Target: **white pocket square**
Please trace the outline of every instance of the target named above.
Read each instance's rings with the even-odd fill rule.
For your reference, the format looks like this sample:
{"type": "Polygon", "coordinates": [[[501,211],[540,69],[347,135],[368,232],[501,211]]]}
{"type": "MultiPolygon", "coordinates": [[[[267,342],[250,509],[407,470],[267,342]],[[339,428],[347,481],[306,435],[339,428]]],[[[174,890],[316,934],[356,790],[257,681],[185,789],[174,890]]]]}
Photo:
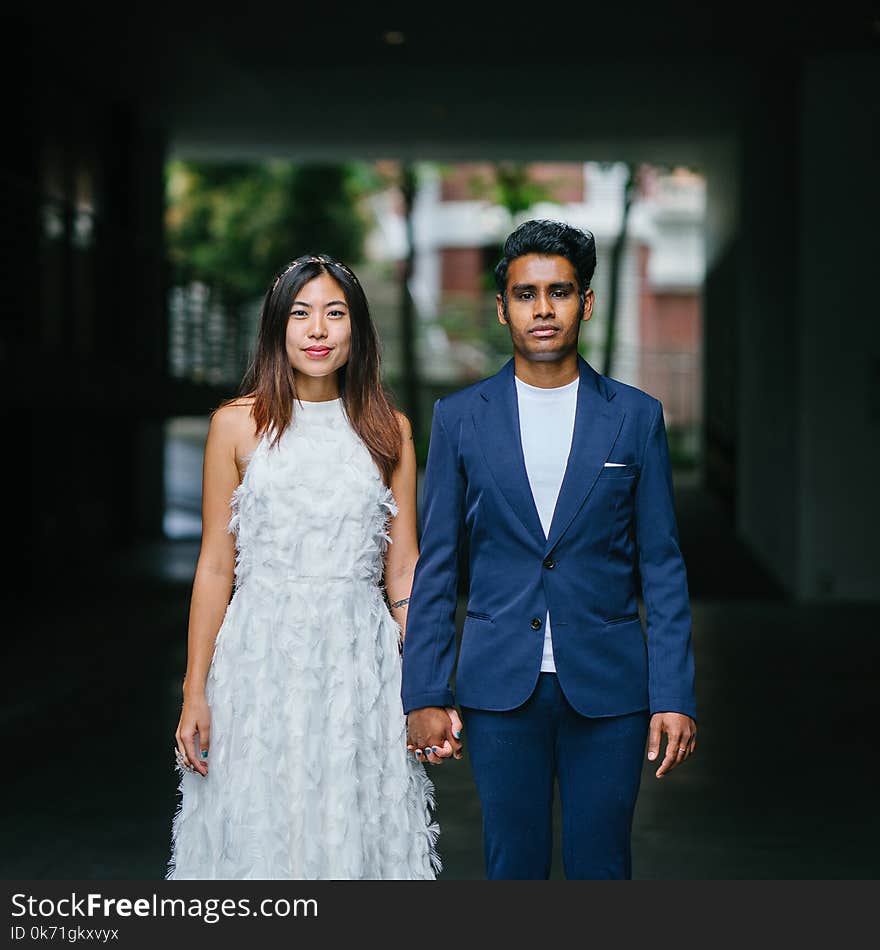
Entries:
{"type": "Polygon", "coordinates": [[[624,463],[620,463],[606,462],[605,464],[604,462],[604,467],[626,467],[624,463]]]}

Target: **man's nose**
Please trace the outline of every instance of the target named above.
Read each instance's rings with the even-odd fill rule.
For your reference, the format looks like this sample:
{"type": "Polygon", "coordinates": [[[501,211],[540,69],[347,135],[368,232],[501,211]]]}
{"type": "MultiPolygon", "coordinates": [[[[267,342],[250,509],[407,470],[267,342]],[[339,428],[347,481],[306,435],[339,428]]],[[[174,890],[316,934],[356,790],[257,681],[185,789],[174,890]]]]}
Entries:
{"type": "Polygon", "coordinates": [[[548,294],[536,294],[533,306],[533,315],[539,317],[552,316],[554,312],[552,297],[548,294]]]}

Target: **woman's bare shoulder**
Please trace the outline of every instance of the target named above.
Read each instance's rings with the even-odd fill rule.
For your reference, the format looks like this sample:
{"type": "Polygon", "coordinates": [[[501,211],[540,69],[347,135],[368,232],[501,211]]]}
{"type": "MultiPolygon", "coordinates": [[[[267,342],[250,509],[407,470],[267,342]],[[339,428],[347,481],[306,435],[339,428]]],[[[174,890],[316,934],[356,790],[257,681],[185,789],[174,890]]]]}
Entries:
{"type": "Polygon", "coordinates": [[[244,396],[223,404],[214,411],[211,418],[211,429],[219,437],[225,441],[229,441],[238,449],[251,443],[256,437],[255,424],[252,413],[254,401],[253,397],[244,396]]]}
{"type": "Polygon", "coordinates": [[[412,431],[412,427],[409,419],[406,414],[399,410],[393,409],[394,413],[397,420],[401,435],[401,441],[405,442],[413,439],[412,431]]]}

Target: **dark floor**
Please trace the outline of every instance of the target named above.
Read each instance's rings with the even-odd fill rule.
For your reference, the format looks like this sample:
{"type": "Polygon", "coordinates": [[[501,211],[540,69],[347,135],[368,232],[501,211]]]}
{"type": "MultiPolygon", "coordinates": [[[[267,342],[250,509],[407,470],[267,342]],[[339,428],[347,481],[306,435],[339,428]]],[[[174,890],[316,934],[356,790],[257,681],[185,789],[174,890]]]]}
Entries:
{"type": "MultiPolygon", "coordinates": [[[[880,869],[880,828],[871,768],[880,664],[880,605],[794,606],[785,602],[728,530],[724,513],[698,488],[679,488],[679,518],[693,595],[700,720],[697,756],[659,783],[646,762],[633,833],[635,878],[876,878],[880,869]]],[[[186,616],[196,545],[182,542],[136,551],[75,592],[53,592],[6,631],[8,699],[0,717],[8,755],[2,814],[2,872],[5,879],[38,878],[157,879],[163,874],[176,798],[172,751],[185,658],[186,616]]],[[[479,808],[466,760],[434,769],[446,879],[482,878],[479,808]]]]}

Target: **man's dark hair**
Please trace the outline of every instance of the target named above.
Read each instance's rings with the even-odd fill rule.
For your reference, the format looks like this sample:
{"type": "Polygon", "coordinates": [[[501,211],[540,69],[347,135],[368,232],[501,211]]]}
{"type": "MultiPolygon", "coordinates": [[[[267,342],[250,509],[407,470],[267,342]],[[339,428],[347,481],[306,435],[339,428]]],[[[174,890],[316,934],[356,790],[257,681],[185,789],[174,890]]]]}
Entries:
{"type": "Polygon", "coordinates": [[[507,305],[506,290],[509,264],[515,259],[528,254],[557,255],[566,258],[573,266],[578,282],[578,290],[583,308],[585,294],[590,285],[596,265],[595,239],[591,233],[557,221],[539,219],[526,221],[514,230],[506,239],[502,256],[495,268],[495,279],[497,291],[501,294],[505,310],[507,305]]]}

